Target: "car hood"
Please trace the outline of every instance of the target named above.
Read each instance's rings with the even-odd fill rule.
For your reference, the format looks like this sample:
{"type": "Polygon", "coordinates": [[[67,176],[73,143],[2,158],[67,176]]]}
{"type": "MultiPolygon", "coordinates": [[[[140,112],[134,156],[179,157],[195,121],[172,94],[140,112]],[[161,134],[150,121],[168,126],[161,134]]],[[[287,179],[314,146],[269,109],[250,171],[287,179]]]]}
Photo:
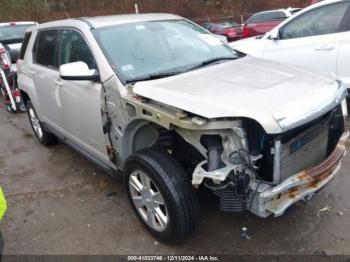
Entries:
{"type": "Polygon", "coordinates": [[[247,54],[258,57],[262,57],[264,49],[267,43],[267,42],[264,36],[255,36],[257,37],[252,37],[244,39],[229,43],[230,46],[235,49],[246,54],[247,54]]]}
{"type": "Polygon", "coordinates": [[[279,133],[310,121],[323,114],[335,106],[346,94],[346,89],[327,74],[307,71],[292,66],[246,56],[246,57],[232,61],[210,66],[197,70],[178,75],[157,80],[139,82],[134,85],[133,92],[144,97],[157,101],[163,104],[178,108],[209,119],[229,117],[244,117],[254,119],[261,124],[267,133],[279,133]]]}

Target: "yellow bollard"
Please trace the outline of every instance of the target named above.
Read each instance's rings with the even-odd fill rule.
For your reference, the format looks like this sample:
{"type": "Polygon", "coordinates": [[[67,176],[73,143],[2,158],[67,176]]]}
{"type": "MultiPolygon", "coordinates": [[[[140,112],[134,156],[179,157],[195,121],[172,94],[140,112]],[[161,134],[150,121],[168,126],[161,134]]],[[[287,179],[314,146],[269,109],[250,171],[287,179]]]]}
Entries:
{"type": "Polygon", "coordinates": [[[5,198],[2,190],[0,186],[0,221],[1,221],[7,209],[7,205],[6,200],[5,198]]]}

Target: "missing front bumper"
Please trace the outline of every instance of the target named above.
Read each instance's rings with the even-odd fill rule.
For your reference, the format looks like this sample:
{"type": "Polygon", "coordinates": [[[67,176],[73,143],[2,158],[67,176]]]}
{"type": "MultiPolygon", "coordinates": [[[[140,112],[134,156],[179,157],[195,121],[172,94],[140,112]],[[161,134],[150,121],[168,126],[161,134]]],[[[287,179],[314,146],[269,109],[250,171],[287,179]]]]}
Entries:
{"type": "Polygon", "coordinates": [[[264,191],[259,195],[257,213],[264,217],[272,213],[275,216],[281,216],[289,206],[300,200],[312,195],[321,189],[332,180],[340,169],[342,159],[346,153],[345,145],[349,135],[349,130],[343,134],[334,150],[326,160],[320,164],[312,168],[309,168],[289,177],[280,184],[274,187],[264,191]]]}

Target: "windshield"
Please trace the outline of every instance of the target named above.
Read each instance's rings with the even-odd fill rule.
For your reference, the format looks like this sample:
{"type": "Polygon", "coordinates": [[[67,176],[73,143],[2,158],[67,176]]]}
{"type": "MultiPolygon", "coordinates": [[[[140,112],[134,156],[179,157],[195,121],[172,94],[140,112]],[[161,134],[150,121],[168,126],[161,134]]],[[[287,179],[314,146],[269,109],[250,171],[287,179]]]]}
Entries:
{"type": "Polygon", "coordinates": [[[28,28],[34,25],[34,24],[17,25],[15,24],[13,25],[0,26],[0,42],[3,41],[11,40],[13,39],[20,40],[24,38],[25,32],[28,28]]]}
{"type": "Polygon", "coordinates": [[[168,73],[177,74],[187,71],[192,68],[197,68],[201,63],[222,57],[223,61],[238,58],[240,54],[237,54],[234,50],[217,38],[198,26],[184,20],[171,20],[167,21],[155,21],[117,25],[109,27],[94,29],[94,34],[109,62],[123,82],[130,82],[130,80],[144,78],[149,75],[164,74],[168,73]]]}

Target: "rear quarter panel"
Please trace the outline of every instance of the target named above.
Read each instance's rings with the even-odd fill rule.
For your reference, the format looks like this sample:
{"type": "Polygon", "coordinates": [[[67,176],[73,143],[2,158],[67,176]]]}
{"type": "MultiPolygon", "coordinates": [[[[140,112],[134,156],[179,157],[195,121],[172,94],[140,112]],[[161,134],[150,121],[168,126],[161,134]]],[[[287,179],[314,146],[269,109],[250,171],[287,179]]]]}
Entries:
{"type": "Polygon", "coordinates": [[[36,37],[37,34],[36,31],[33,31],[30,39],[28,43],[27,49],[24,57],[22,61],[20,58],[17,62],[18,78],[18,83],[19,89],[25,92],[29,97],[34,107],[39,118],[42,116],[42,112],[39,101],[38,100],[37,92],[35,86],[32,76],[32,74],[30,66],[32,63],[33,59],[32,52],[36,37]]]}

